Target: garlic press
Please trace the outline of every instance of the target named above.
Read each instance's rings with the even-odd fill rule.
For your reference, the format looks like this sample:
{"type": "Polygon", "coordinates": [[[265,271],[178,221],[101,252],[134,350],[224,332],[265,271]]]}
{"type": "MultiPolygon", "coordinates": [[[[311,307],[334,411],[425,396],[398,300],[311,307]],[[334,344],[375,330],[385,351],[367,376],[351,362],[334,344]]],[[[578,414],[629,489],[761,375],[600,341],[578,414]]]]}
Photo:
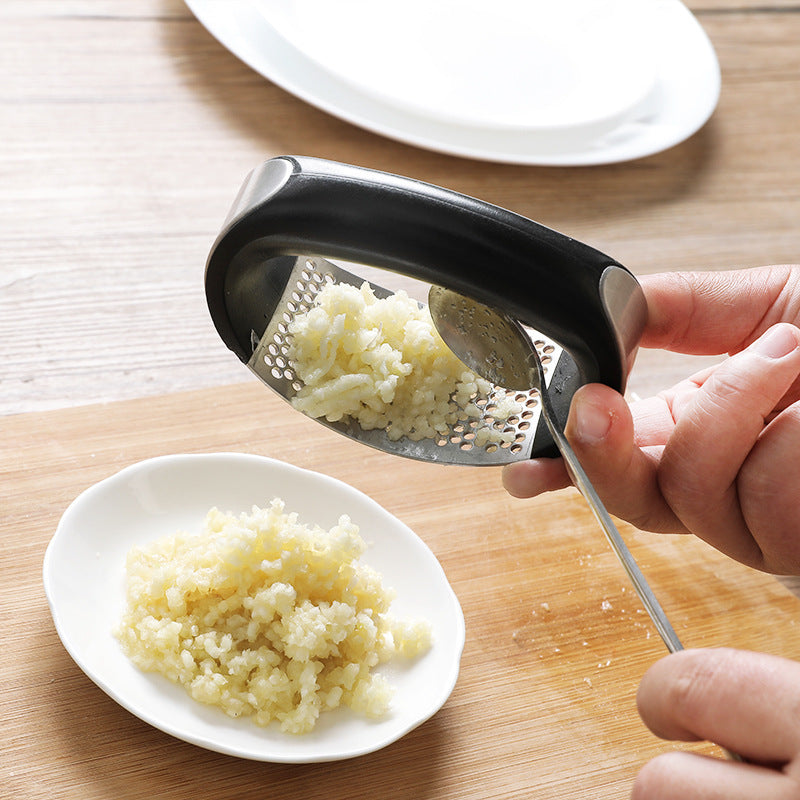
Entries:
{"type": "MultiPolygon", "coordinates": [[[[289,401],[299,388],[287,347],[291,320],[311,307],[316,292],[328,281],[362,284],[359,267],[377,268],[446,289],[500,310],[526,329],[541,356],[552,410],[562,427],[574,392],[585,383],[602,382],[623,392],[646,317],[645,297],[635,277],[620,263],[589,246],[498,206],[414,179],[316,158],[281,156],[266,161],[247,176],[208,257],[205,275],[206,300],[215,326],[225,345],[266,384],[289,401]]],[[[538,389],[513,389],[522,412],[500,422],[491,418],[495,401],[512,389],[495,385],[486,397],[474,398],[489,424],[507,426],[503,444],[474,445],[466,412],[438,439],[392,441],[383,430],[363,430],[356,422],[317,420],[351,438],[387,452],[421,460],[470,465],[497,465],[539,456],[559,454],[542,414],[538,389]]],[[[390,293],[377,282],[369,281],[378,297],[390,293]]]]}

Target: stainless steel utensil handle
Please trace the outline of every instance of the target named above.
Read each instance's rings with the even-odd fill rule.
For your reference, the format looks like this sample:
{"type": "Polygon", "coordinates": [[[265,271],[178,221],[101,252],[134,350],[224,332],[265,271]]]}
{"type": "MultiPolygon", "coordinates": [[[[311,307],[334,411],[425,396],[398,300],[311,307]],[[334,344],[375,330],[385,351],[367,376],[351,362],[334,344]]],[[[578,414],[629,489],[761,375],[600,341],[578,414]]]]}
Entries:
{"type": "Polygon", "coordinates": [[[577,457],[559,426],[547,390],[543,385],[540,392],[545,420],[549,430],[563,457],[569,472],[575,484],[588,503],[610,544],[630,579],[636,592],[669,651],[676,652],[683,649],[681,642],[618,530],[581,465],[577,457]]]}
{"type": "MultiPolygon", "coordinates": [[[[544,417],[549,430],[561,453],[571,477],[577,487],[588,503],[616,555],[623,566],[649,616],[670,653],[674,653],[685,649],[657,599],[589,479],[559,425],[547,390],[544,383],[544,378],[537,355],[536,360],[542,387],[540,393],[544,417]]],[[[726,757],[732,761],[741,762],[746,761],[740,755],[725,748],[721,748],[726,757]]]]}
{"type": "MultiPolygon", "coordinates": [[[[666,615],[599,497],[566,438],[555,421],[556,418],[549,413],[552,409],[547,391],[542,389],[541,394],[544,416],[550,432],[560,451],[575,484],[588,503],[610,544],[629,577],[650,618],[670,653],[674,653],[684,649],[682,644],[666,615]]],[[[724,754],[729,760],[739,762],[746,761],[740,755],[725,748],[721,748],[724,754]]]]}

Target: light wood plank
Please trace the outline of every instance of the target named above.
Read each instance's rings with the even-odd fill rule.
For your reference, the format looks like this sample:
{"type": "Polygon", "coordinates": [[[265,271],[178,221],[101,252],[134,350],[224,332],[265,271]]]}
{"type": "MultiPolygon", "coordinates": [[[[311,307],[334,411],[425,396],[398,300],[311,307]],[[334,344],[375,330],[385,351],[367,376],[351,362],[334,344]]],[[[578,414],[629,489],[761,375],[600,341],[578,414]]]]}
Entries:
{"type": "MultiPolygon", "coordinates": [[[[0,471],[3,489],[0,564],[0,692],[5,730],[0,750],[0,786],[18,800],[82,797],[86,800],[219,797],[351,798],[495,800],[531,796],[548,800],[624,797],[639,767],[650,757],[671,748],[647,733],[636,714],[633,693],[645,668],[666,653],[583,502],[572,491],[531,502],[514,501],[501,490],[497,469],[466,469],[416,463],[369,450],[306,419],[261,386],[239,385],[171,396],[0,418],[0,471]],[[373,756],[333,764],[292,767],[252,763],[210,753],[173,739],[143,724],[111,701],[75,667],[54,632],[39,577],[44,549],[66,505],[84,488],[134,461],[160,454],[224,450],[260,453],[331,474],[366,492],[414,529],[438,556],[461,602],[467,623],[467,642],[457,689],[442,711],[407,737],[373,756]]],[[[624,527],[623,532],[687,646],[733,645],[800,658],[800,639],[795,634],[799,601],[774,579],[734,564],[692,538],[645,535],[624,527]]]]}
{"type": "MultiPolygon", "coordinates": [[[[0,228],[4,243],[0,266],[1,413],[14,413],[202,387],[247,379],[240,364],[221,347],[205,308],[201,278],[206,255],[243,176],[264,158],[286,152],[312,154],[418,177],[503,205],[606,250],[639,274],[665,269],[722,268],[795,261],[800,250],[800,182],[797,131],[800,127],[800,16],[789,3],[758,11],[758,4],[697,4],[698,14],[719,53],[725,82],[720,107],[707,127],[688,142],[649,159],[601,168],[561,169],[500,166],[426,152],[368,133],[316,110],[260,78],[221,47],[179,2],[33,2],[3,3],[0,66],[7,78],[0,92],[4,145],[0,153],[0,228]]],[[[634,375],[635,390],[645,394],[693,368],[685,359],[648,356],[634,375]]]]}
{"type": "MultiPolygon", "coordinates": [[[[206,255],[244,174],[265,158],[292,151],[351,162],[431,181],[505,206],[606,250],[640,274],[666,269],[722,268],[797,261],[800,250],[800,49],[800,7],[789,0],[698,0],[690,4],[716,47],[723,70],[723,97],[711,122],[691,140],[649,159],[601,168],[559,169],[500,166],[427,152],[363,131],[311,107],[250,71],[206,33],[180,0],[5,0],[0,6],[0,237],[0,509],[0,707],[5,728],[0,749],[0,787],[19,800],[138,798],[383,797],[387,800],[624,797],[640,764],[670,746],[655,741],[636,718],[632,694],[645,667],[664,652],[587,511],[572,491],[521,504],[502,493],[496,470],[448,469],[390,458],[359,447],[292,413],[257,383],[219,342],[204,305],[202,274],[206,255]],[[73,664],[56,637],[41,588],[41,556],[62,512],[79,491],[133,461],[164,453],[227,449],[262,453],[333,474],[367,492],[415,529],[438,553],[468,617],[468,641],[459,685],[442,713],[397,744],[363,760],[297,768],[241,762],[177,742],[139,722],[104,696],[73,664]]],[[[799,658],[797,599],[773,579],[732,564],[692,539],[646,536],[626,527],[625,534],[687,645],[730,644],[799,658]]],[[[643,352],[631,384],[646,394],[685,375],[697,360],[643,352]]]]}

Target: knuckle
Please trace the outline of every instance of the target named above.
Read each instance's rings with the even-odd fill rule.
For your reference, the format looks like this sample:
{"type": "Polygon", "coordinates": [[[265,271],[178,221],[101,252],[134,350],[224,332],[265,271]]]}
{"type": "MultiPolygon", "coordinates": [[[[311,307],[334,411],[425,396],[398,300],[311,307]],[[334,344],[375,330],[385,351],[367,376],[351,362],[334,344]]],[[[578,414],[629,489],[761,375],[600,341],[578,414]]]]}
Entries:
{"type": "Polygon", "coordinates": [[[731,481],[710,468],[698,467],[696,449],[688,448],[682,454],[674,448],[664,460],[658,476],[659,490],[666,501],[677,517],[689,527],[704,525],[707,520],[716,518],[720,508],[725,504],[726,494],[730,489],[731,481]]]}
{"type": "Polygon", "coordinates": [[[735,657],[735,652],[723,648],[711,650],[686,651],[678,657],[683,661],[680,669],[665,686],[665,704],[678,726],[693,737],[703,737],[704,720],[707,716],[707,710],[716,706],[723,689],[727,684],[726,677],[733,672],[731,668],[731,659],[735,657]]]}
{"type": "Polygon", "coordinates": [[[713,686],[712,674],[707,667],[695,665],[692,669],[676,678],[668,688],[668,701],[673,710],[675,716],[685,728],[694,729],[694,722],[700,717],[702,707],[707,701],[709,688],[713,686]]]}
{"type": "Polygon", "coordinates": [[[764,419],[772,410],[785,389],[782,385],[779,392],[770,381],[760,379],[761,375],[729,370],[719,370],[712,375],[707,385],[709,405],[706,413],[716,415],[741,410],[758,417],[758,422],[762,424],[764,419]]]}

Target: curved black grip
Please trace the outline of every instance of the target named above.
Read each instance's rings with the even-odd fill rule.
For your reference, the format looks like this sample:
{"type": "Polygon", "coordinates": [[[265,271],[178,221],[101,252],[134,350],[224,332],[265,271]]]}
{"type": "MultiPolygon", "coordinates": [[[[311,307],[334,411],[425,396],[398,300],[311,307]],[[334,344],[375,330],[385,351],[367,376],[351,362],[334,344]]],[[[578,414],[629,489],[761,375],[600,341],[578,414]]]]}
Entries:
{"type": "Polygon", "coordinates": [[[227,345],[246,363],[251,354],[251,330],[261,335],[282,287],[282,256],[320,256],[384,268],[452,289],[500,309],[565,346],[576,365],[576,384],[599,381],[621,390],[627,377],[628,355],[601,293],[601,281],[609,266],[631,275],[613,259],[588,246],[509,211],[442,188],[393,175],[312,158],[282,157],[270,160],[248,178],[210,255],[206,270],[207,301],[217,330],[227,345]]]}

